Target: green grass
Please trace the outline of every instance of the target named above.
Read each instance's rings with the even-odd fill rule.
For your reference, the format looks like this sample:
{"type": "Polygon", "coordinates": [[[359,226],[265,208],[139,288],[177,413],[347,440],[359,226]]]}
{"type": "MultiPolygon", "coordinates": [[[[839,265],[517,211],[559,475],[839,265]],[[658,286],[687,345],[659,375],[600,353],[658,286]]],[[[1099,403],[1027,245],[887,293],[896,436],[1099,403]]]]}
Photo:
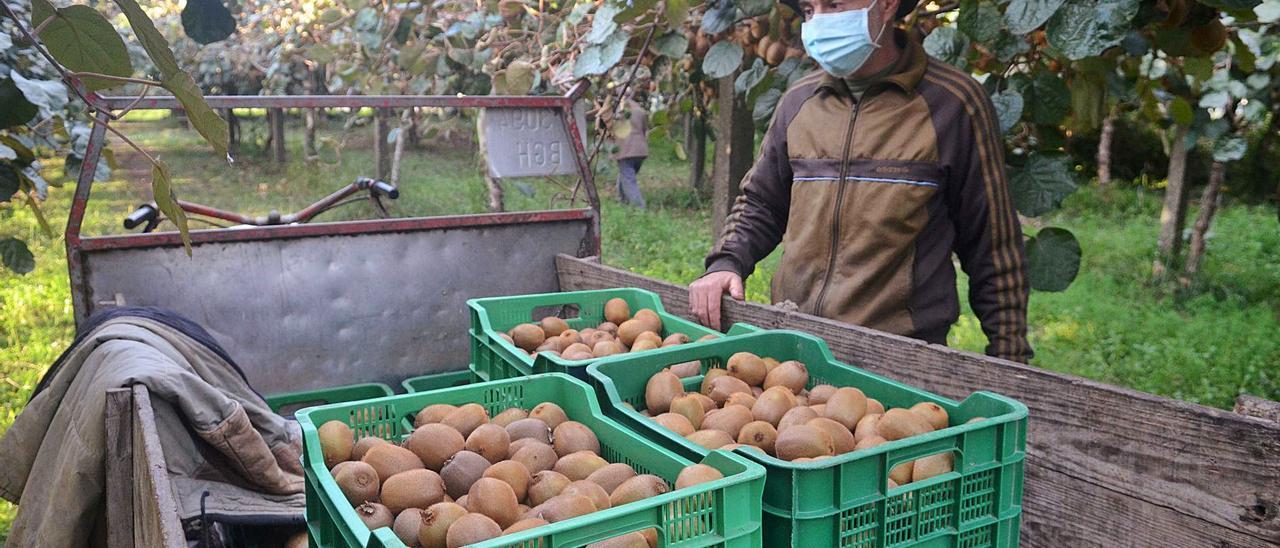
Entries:
{"type": "MultiPolygon", "coordinates": [[[[1061,211],[1044,222],[1074,231],[1086,253],[1080,276],[1065,293],[1033,293],[1029,315],[1037,366],[1225,409],[1242,391],[1280,400],[1280,240],[1273,209],[1227,206],[1216,221],[1201,279],[1175,292],[1148,283],[1161,195],[1149,192],[1088,190],[1072,195],[1061,211]]],[[[310,166],[300,160],[300,143],[290,141],[292,161],[284,166],[271,165],[262,155],[246,154],[233,168],[219,164],[191,132],[167,119],[140,115],[125,132],[169,163],[181,198],[251,213],[297,210],[356,177],[373,173],[366,128],[356,128],[342,157],[310,166]]],[[[605,161],[597,178],[604,199],[603,260],[609,264],[684,285],[697,277],[712,239],[707,202],[685,186],[688,165],[677,160],[669,147],[659,144],[640,174],[650,209],[643,212],[617,204],[612,182],[617,173],[605,161]]],[[[37,270],[22,277],[0,270],[0,433],[8,429],[43,372],[74,338],[62,237],[41,235],[26,208],[0,214],[0,235],[19,234],[30,243],[37,258],[37,270]]],[[[487,196],[470,146],[456,145],[407,153],[401,197],[392,207],[396,216],[484,212],[487,196]]],[[[120,165],[109,182],[96,184],[83,231],[88,235],[124,232],[119,222],[136,205],[149,199],[148,167],[116,145],[120,165]]],[[[510,210],[548,209],[558,188],[546,182],[528,182],[532,197],[508,184],[507,205],[510,210]]],[[[981,352],[986,340],[967,305],[950,337],[952,346],[981,352]]],[[[780,258],[775,252],[746,283],[749,300],[768,302],[768,282],[780,258]]],[[[72,188],[53,189],[44,208],[58,231],[66,217],[72,188]]],[[[363,202],[319,218],[323,220],[367,218],[373,211],[363,202]]],[[[0,501],[0,542],[6,535],[15,508],[0,501]]],[[[61,163],[50,161],[45,172],[50,179],[60,176],[61,163]]],[[[262,120],[245,120],[250,135],[262,120]]]]}

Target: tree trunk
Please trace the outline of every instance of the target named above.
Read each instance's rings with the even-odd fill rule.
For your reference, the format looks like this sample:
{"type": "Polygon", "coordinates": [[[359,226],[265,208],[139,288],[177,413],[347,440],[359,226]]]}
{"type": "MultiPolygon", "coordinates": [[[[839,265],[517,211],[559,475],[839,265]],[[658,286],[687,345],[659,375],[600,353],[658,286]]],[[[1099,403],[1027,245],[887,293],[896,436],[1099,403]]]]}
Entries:
{"type": "Polygon", "coordinates": [[[686,144],[687,157],[690,162],[690,181],[692,188],[701,194],[706,192],[706,175],[705,171],[707,134],[705,119],[698,113],[691,113],[688,122],[686,144]]]}
{"type": "Polygon", "coordinates": [[[387,120],[390,114],[388,109],[378,107],[374,114],[374,138],[373,149],[375,165],[375,179],[386,181],[390,172],[390,149],[387,142],[387,138],[389,130],[387,120]]]}
{"type": "Polygon", "coordinates": [[[1200,202],[1200,211],[1192,232],[1190,244],[1186,261],[1185,271],[1188,277],[1193,277],[1197,274],[1205,249],[1205,238],[1217,209],[1219,193],[1225,174],[1225,163],[1216,161],[1212,164],[1208,183],[1203,192],[1200,202]]]}
{"type": "Polygon", "coordinates": [[[285,140],[285,118],[283,109],[274,108],[268,110],[268,118],[270,129],[270,135],[272,156],[274,163],[286,163],[287,159],[285,140]]]}
{"type": "Polygon", "coordinates": [[[740,184],[752,165],[754,146],[754,127],[751,111],[747,107],[744,99],[735,93],[734,84],[737,73],[717,81],[717,99],[719,106],[714,122],[714,130],[717,137],[715,144],[714,168],[712,180],[712,216],[714,221],[713,238],[719,238],[732,205],[740,193],[740,184]]]}
{"type": "Polygon", "coordinates": [[[391,163],[389,183],[398,187],[401,170],[401,162],[405,145],[408,139],[407,135],[410,131],[410,110],[406,109],[402,114],[399,125],[400,129],[395,140],[394,150],[391,163]]]}
{"type": "Polygon", "coordinates": [[[316,140],[317,118],[317,109],[310,108],[304,110],[305,137],[304,142],[304,156],[307,161],[313,161],[318,159],[318,153],[316,140]]]}
{"type": "Polygon", "coordinates": [[[407,146],[415,150],[420,148],[420,137],[419,114],[416,108],[410,108],[410,122],[407,146]]]}
{"type": "Polygon", "coordinates": [[[228,146],[228,154],[235,158],[239,155],[241,140],[241,129],[239,119],[235,114],[233,109],[223,109],[224,117],[228,125],[228,135],[229,139],[228,146]]]}
{"type": "Polygon", "coordinates": [[[1107,117],[1105,117],[1102,123],[1100,138],[1096,157],[1097,163],[1097,175],[1099,185],[1103,187],[1109,186],[1111,182],[1111,151],[1115,127],[1115,123],[1119,113],[1119,108],[1117,107],[1111,110],[1107,117]]]}
{"type": "Polygon", "coordinates": [[[1169,159],[1167,184],[1161,216],[1161,227],[1158,239],[1157,257],[1153,265],[1153,277],[1158,280],[1163,278],[1172,267],[1180,252],[1185,221],[1187,194],[1188,188],[1186,184],[1186,167],[1188,152],[1186,142],[1189,126],[1178,124],[1169,146],[1169,159]]]}

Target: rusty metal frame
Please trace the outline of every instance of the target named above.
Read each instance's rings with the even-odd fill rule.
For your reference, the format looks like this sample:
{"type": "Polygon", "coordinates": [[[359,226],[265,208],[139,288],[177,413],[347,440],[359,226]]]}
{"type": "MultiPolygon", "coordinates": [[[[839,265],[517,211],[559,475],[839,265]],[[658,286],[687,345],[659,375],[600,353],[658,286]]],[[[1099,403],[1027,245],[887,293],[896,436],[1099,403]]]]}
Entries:
{"type": "MultiPolygon", "coordinates": [[[[336,235],[367,234],[473,226],[590,220],[592,225],[588,253],[598,255],[600,251],[600,203],[586,148],[573,112],[574,104],[584,96],[589,84],[583,79],[561,96],[512,96],[312,95],[290,96],[207,96],[205,101],[213,108],[404,108],[422,107],[453,108],[538,108],[558,110],[572,143],[580,177],[591,208],[585,209],[316,223],[259,227],[233,230],[217,229],[189,231],[192,244],[336,235]]],[[[179,233],[171,232],[83,237],[81,230],[93,183],[93,177],[105,143],[107,126],[113,119],[110,111],[181,108],[175,97],[106,97],[89,93],[88,98],[98,110],[93,123],[65,229],[65,242],[73,305],[77,324],[83,321],[85,312],[91,309],[88,297],[84,257],[86,251],[182,245],[179,233]]]]}

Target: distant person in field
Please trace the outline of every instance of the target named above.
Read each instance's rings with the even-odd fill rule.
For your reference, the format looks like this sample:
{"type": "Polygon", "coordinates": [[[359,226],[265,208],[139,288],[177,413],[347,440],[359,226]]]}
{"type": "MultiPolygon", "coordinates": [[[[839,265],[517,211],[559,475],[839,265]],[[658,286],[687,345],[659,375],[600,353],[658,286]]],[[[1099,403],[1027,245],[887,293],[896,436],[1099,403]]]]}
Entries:
{"type": "Polygon", "coordinates": [[[969,300],[988,338],[987,354],[1026,363],[1034,355],[1027,339],[1028,282],[1022,235],[1005,176],[1001,132],[988,94],[970,75],[927,55],[917,37],[897,28],[896,21],[914,11],[917,0],[782,0],[803,16],[802,40],[808,54],[822,68],[794,84],[779,102],[754,165],[741,184],[741,193],[726,220],[724,231],[705,259],[706,273],[690,285],[691,309],[700,322],[719,329],[721,296],[744,299],[743,279],[781,243],[785,252],[772,281],[772,301],[793,303],[804,312],[944,345],[959,312],[953,252],[969,277],[969,300]]]}
{"type": "Polygon", "coordinates": [[[619,198],[622,203],[644,209],[646,204],[638,184],[638,174],[643,163],[648,156],[647,133],[648,129],[647,112],[637,99],[629,94],[615,124],[615,145],[618,149],[612,154],[618,165],[618,176],[617,183],[619,198]],[[616,137],[618,124],[629,124],[629,131],[621,138],[616,137]]]}

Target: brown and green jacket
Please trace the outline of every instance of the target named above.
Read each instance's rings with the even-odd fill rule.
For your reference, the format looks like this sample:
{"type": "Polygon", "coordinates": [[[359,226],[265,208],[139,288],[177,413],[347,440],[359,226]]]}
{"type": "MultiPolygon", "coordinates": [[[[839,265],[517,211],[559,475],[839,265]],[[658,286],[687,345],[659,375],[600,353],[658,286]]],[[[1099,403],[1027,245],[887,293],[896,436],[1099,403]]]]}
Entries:
{"type": "Polygon", "coordinates": [[[843,81],[819,71],[800,80],[780,100],[753,168],[746,176],[723,233],[706,260],[707,271],[734,271],[745,278],[781,242],[785,253],[772,281],[772,301],[796,303],[800,311],[942,344],[959,313],[952,252],[970,278],[969,300],[989,339],[988,354],[1024,362],[1033,355],[1025,334],[1028,290],[1022,234],[1008,190],[1004,168],[1003,145],[993,106],[985,90],[969,75],[927,55],[917,41],[900,31],[894,35],[905,51],[895,67],[855,99],[843,81]]]}

